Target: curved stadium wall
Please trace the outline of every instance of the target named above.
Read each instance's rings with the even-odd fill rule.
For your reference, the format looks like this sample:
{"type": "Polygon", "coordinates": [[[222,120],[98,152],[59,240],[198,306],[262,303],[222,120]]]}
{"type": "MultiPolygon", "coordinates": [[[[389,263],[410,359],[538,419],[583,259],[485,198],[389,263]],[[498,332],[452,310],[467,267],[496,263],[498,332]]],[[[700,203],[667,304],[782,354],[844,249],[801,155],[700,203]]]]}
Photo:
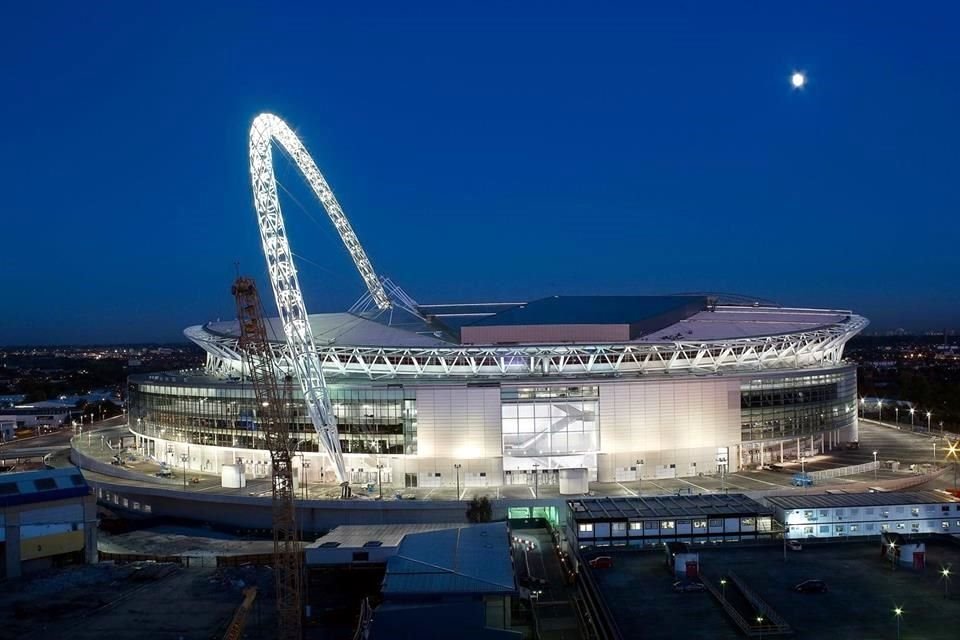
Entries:
{"type": "MultiPolygon", "coordinates": [[[[461,465],[460,482],[468,487],[525,484],[557,482],[559,468],[588,468],[591,480],[605,482],[711,474],[786,459],[858,439],[856,417],[856,368],[841,360],[842,341],[831,358],[817,358],[801,365],[753,366],[701,371],[612,374],[489,376],[396,376],[379,379],[357,375],[330,375],[330,393],[350,480],[359,483],[376,482],[379,464],[385,486],[452,486],[456,481],[455,463],[461,465]]],[[[207,369],[131,376],[128,391],[130,427],[147,455],[179,466],[185,453],[189,470],[217,472],[223,464],[241,463],[253,478],[269,475],[269,459],[257,427],[253,388],[236,376],[225,376],[217,356],[209,356],[207,369]]],[[[308,481],[335,481],[329,458],[322,453],[299,393],[294,391],[295,435],[308,481]]]]}

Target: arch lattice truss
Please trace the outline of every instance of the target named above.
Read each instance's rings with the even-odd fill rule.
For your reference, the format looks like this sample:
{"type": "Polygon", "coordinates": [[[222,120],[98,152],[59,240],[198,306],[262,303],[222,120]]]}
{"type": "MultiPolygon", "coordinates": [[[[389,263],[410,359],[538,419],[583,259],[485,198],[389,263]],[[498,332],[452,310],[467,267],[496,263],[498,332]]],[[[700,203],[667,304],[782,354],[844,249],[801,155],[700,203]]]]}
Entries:
{"type": "Polygon", "coordinates": [[[254,201],[264,254],[274,295],[285,336],[285,359],[292,367],[301,386],[309,415],[325,449],[333,461],[339,480],[346,481],[346,474],[334,415],[331,409],[320,358],[315,345],[286,232],[279,201],[273,163],[271,142],[276,141],[291,157],[331,219],[367,286],[373,301],[381,310],[389,308],[391,303],[365,252],[328,184],[303,145],[291,129],[279,118],[271,114],[261,114],[252,123],[249,138],[250,168],[254,201]]]}

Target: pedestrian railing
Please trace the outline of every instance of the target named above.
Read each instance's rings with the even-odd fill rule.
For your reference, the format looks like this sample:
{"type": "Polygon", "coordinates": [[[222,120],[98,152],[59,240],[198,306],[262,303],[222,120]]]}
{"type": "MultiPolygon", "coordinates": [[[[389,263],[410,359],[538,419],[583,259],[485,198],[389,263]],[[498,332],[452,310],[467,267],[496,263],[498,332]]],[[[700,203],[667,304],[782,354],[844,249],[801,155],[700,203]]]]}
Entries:
{"type": "Polygon", "coordinates": [[[819,481],[838,477],[861,474],[873,471],[879,468],[879,462],[875,461],[856,465],[835,468],[807,473],[814,481],[819,481]]]}

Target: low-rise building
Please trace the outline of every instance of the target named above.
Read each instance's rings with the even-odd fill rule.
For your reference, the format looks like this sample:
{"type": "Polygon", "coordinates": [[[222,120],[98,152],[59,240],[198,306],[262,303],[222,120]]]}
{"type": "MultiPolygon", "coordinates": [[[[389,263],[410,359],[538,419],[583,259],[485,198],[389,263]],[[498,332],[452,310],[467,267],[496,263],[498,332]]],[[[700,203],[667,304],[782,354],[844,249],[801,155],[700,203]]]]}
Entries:
{"type": "Polygon", "coordinates": [[[904,535],[923,534],[960,534],[960,500],[946,494],[933,491],[916,491],[912,492],[889,492],[784,496],[769,497],[764,500],[773,507],[778,521],[784,524],[788,539],[829,538],[876,536],[888,532],[904,535]]]}
{"type": "Polygon", "coordinates": [[[305,559],[308,567],[328,567],[385,564],[389,558],[397,554],[400,544],[407,535],[446,529],[456,529],[463,524],[420,523],[416,524],[354,525],[339,525],[311,544],[305,547],[305,559]]]}
{"type": "Polygon", "coordinates": [[[389,558],[381,592],[384,602],[373,611],[368,638],[406,639],[459,638],[519,639],[523,635],[512,627],[512,611],[519,593],[514,574],[507,524],[500,522],[405,535],[395,555],[389,558]]]}
{"type": "Polygon", "coordinates": [[[95,562],[97,558],[97,522],[96,499],[79,470],[72,468],[0,474],[0,538],[2,574],[9,578],[48,567],[60,562],[95,562]]]}
{"type": "Polygon", "coordinates": [[[610,497],[568,500],[567,538],[575,548],[630,546],[655,547],[671,542],[699,544],[771,539],[774,534],[772,519],[773,510],[741,494],[702,494],[675,496],[610,497]]]}

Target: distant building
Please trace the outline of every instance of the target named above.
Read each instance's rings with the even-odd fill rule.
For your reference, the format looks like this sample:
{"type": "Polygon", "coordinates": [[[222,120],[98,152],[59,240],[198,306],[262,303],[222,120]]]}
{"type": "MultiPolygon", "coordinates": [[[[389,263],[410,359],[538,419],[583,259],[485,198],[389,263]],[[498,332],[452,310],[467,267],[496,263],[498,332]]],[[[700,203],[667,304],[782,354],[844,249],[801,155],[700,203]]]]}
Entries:
{"type": "Polygon", "coordinates": [[[456,529],[464,525],[458,523],[438,524],[422,524],[352,525],[341,525],[336,527],[310,545],[304,547],[307,567],[330,566],[348,566],[386,564],[389,558],[396,555],[404,538],[408,535],[446,529],[456,529]]]}
{"type": "Polygon", "coordinates": [[[79,470],[75,468],[67,468],[6,474],[0,474],[0,545],[3,549],[0,569],[5,577],[10,578],[66,562],[97,562],[97,522],[96,499],[79,470]]]}
{"type": "Polygon", "coordinates": [[[42,402],[26,405],[22,405],[10,408],[0,409],[0,423],[13,422],[17,429],[24,428],[33,428],[41,426],[54,427],[60,427],[67,423],[72,415],[80,413],[79,409],[61,404],[48,402],[42,402]]]}

